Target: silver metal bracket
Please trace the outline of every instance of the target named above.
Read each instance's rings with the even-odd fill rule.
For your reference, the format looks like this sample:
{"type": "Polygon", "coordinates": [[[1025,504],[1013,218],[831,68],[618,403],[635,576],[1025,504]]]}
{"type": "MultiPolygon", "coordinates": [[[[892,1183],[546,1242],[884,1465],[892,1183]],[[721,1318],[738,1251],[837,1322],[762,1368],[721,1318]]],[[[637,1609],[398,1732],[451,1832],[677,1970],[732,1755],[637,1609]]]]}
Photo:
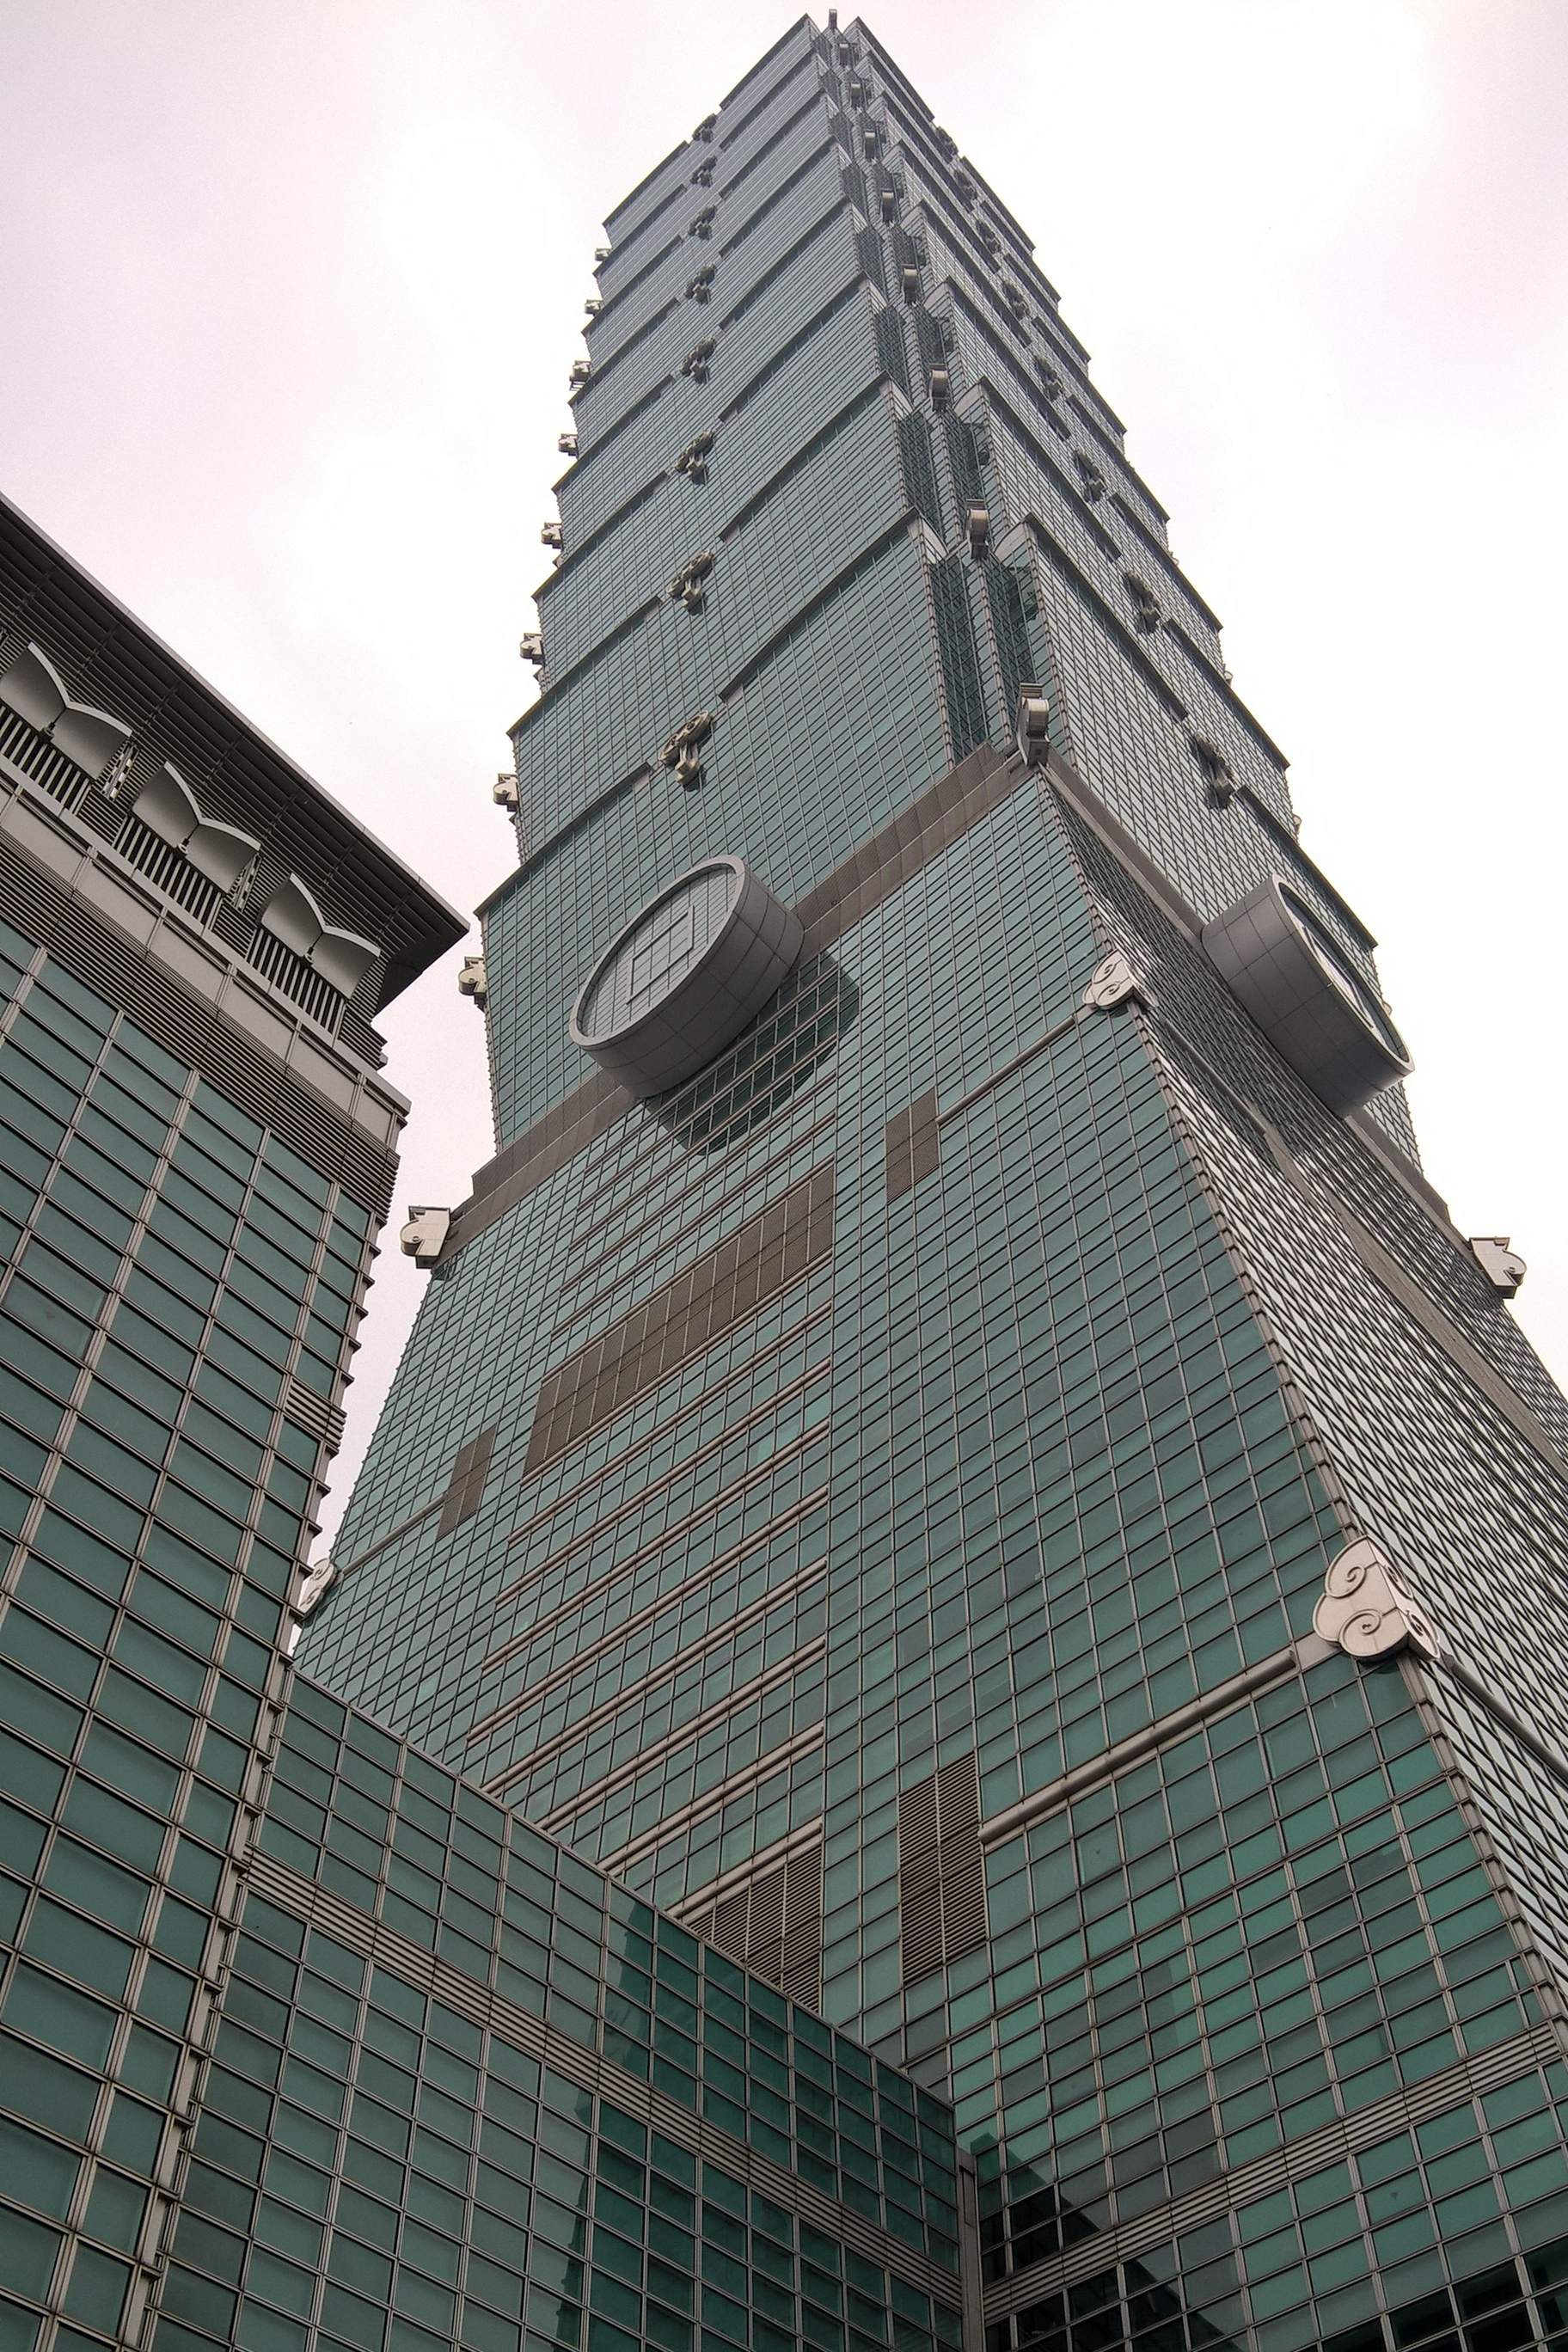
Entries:
{"type": "Polygon", "coordinates": [[[328,1558],[311,1564],[305,1573],[292,1605],[294,1615],[302,1622],[309,1619],[337,1579],[339,1571],[333,1560],[328,1558]]]}
{"type": "Polygon", "coordinates": [[[427,1268],[436,1265],[449,1233],[454,1213],[448,1207],[411,1205],[408,1221],[400,1231],[400,1247],[404,1255],[413,1258],[417,1265],[427,1268]]]}
{"type": "Polygon", "coordinates": [[[1368,1661],[1384,1658],[1409,1647],[1434,1661],[1441,1656],[1443,1645],[1436,1626],[1410,1591],[1380,1546],[1369,1537],[1352,1540],[1331,1560],[1313,1617],[1314,1631],[1352,1657],[1368,1661]]]}
{"type": "Polygon", "coordinates": [[[1081,1000],[1085,1007],[1109,1011],[1130,998],[1143,994],[1143,984],[1125,956],[1118,951],[1108,956],[1095,968],[1081,1000]]]}
{"type": "Polygon", "coordinates": [[[1507,1299],[1515,1296],[1523,1282],[1527,1267],[1524,1259],[1511,1249],[1509,1236],[1471,1236],[1468,1241],[1469,1249],[1490,1284],[1507,1299]]]}

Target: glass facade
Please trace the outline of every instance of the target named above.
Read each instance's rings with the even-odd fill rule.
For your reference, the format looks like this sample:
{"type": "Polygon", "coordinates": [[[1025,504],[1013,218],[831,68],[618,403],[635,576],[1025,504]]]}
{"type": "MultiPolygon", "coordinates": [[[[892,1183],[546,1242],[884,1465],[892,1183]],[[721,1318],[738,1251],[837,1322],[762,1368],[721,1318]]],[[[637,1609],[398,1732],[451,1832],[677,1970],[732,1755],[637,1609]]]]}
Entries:
{"type": "Polygon", "coordinates": [[[0,2021],[20,2053],[5,2352],[140,2336],[159,2352],[234,2342],[252,2352],[722,2352],[725,2346],[985,2352],[1489,2352],[1567,2340],[1567,1706],[1555,1616],[1568,1536],[1568,1412],[1421,1170],[1397,1087],[1342,1117],[1274,1050],[1204,950],[1204,927],[1277,877],[1336,1001],[1386,1026],[1368,931],[1301,846],[1280,754],[1247,705],[1028,240],[865,26],[799,22],[610,215],[542,617],[543,691],[515,728],[519,865],[482,908],[496,1150],[453,1217],[289,1682],[285,1611],[311,1510],[286,1432],[326,1433],[381,1194],[315,1129],[281,1133],[132,1005],[73,1003],[45,933],[16,941],[17,1009],[0,1056],[17,1111],[12,1437],[18,1547],[0,1660],[15,1683],[13,1969],[0,2021]],[[801,927],[791,975],[731,1047],[669,1095],[634,1105],[569,1034],[583,981],[624,933],[627,994],[667,987],[704,935],[670,885],[715,858],[743,858],[801,927]],[[1049,740],[1017,745],[1026,685],[1049,740]]]}
{"type": "Polygon", "coordinates": [[[170,2342],[510,2347],[522,2343],[664,2346],[818,2344],[827,2352],[899,2343],[919,2352],[959,2344],[956,2156],[951,2108],[312,1684],[298,1679],[283,1728],[162,2307],[183,2321],[170,2342]]]}
{"type": "Polygon", "coordinates": [[[313,1537],[406,1105],[381,1078],[375,1009],[461,933],[462,925],[18,515],[0,501],[0,2345],[14,2352],[181,2341],[154,2311],[229,1963],[288,1669],[297,1575],[313,1537]],[[375,969],[287,947],[265,915],[304,887],[317,906],[317,939],[374,940],[375,969]],[[244,846],[245,888],[221,887],[208,873],[244,846]],[[184,848],[169,840],[169,765],[179,778],[184,848]]]}
{"type": "MultiPolygon", "coordinates": [[[[1,1306],[8,1538],[18,1538],[0,1626],[5,1838],[3,1925],[12,1953],[0,1998],[0,2103],[8,2110],[4,2190],[32,2210],[0,2212],[0,2281],[72,2321],[59,2343],[116,2342],[156,2224],[152,2185],[168,2179],[178,2113],[219,1971],[216,1914],[233,1882],[279,1678],[288,1598],[325,1465],[310,1400],[335,1402],[364,1284],[375,1214],[77,975],[68,962],[5,924],[0,949],[9,1003],[0,1055],[8,1245],[1,1306]]],[[[31,2345],[36,2323],[10,2308],[8,2341],[31,2345]]]]}

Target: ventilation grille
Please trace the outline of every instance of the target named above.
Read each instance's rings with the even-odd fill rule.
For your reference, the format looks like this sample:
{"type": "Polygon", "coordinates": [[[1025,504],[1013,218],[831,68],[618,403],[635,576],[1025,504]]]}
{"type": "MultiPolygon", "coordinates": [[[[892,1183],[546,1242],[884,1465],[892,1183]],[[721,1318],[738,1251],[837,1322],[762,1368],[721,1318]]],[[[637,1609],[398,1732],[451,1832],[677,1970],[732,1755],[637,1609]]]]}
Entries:
{"type": "Polygon", "coordinates": [[[396,1156],[344,1125],[328,1106],[289,1075],[279,1062],[264,1056],[230,1024],[202,1004],[66,893],[30,859],[0,844],[0,901],[18,928],[48,943],[84,982],[153,1031],[165,1047],[211,1075],[230,1099],[295,1148],[321,1173],[339,1178],[361,1204],[381,1220],[390,1206],[396,1156]]]}
{"type": "MultiPolygon", "coordinates": [[[[218,885],[201,873],[181,852],[163,841],[132,813],[125,817],[111,840],[118,854],[201,926],[211,930],[329,1033],[340,1034],[345,1045],[374,1070],[384,1066],[384,1043],[371,1023],[301,959],[273,936],[239,914],[218,885]]],[[[94,814],[91,803],[83,815],[94,814]]]]}
{"type": "Polygon", "coordinates": [[[980,1845],[977,1765],[973,1753],[957,1759],[900,1794],[898,1821],[901,1967],[903,1982],[908,1987],[986,1944],[987,1931],[983,1857],[980,1845]]]}
{"type": "Polygon", "coordinates": [[[888,1120],[885,1132],[887,1199],[892,1202],[914,1189],[940,1168],[941,1151],[936,1095],[930,1090],[888,1120]]]}
{"type": "Polygon", "coordinates": [[[386,1059],[384,1040],[370,1020],[352,1001],[343,1010],[339,1035],[341,1045],[374,1071],[384,1067],[386,1059]]]}
{"type": "Polygon", "coordinates": [[[342,993],[311,967],[308,961],[266,929],[258,928],[247,951],[250,961],[265,980],[294,1003],[312,1020],[336,1035],[345,1001],[342,993]]]}
{"type": "Polygon", "coordinates": [[[205,928],[211,924],[224,896],[217,885],[203,874],[176,848],[163,840],[132,813],[128,814],[113,844],[117,853],[205,928]]]}
{"type": "Polygon", "coordinates": [[[5,706],[0,705],[0,752],[49,795],[68,808],[75,808],[84,795],[89,780],[86,773],[26,720],[5,706]]]}
{"type": "Polygon", "coordinates": [[[344,1412],[315,1394],[302,1384],[292,1380],[289,1382],[284,1400],[284,1410],[288,1417],[335,1454],[341,1444],[345,1423],[344,1412]]]}
{"type": "Polygon", "coordinates": [[[777,1986],[786,1996],[814,2010],[820,2002],[821,1982],[823,1868],[821,1845],[790,1854],[709,1906],[681,1912],[684,1924],[754,1974],[777,1986]]]}
{"type": "Polygon", "coordinates": [[[211,929],[249,961],[258,973],[331,1034],[342,1034],[353,1050],[374,1069],[385,1065],[381,1037],[361,1013],[350,1013],[342,995],[278,938],[237,915],[219,887],[132,814],[127,814],[111,838],[117,854],[203,928],[211,929]]]}

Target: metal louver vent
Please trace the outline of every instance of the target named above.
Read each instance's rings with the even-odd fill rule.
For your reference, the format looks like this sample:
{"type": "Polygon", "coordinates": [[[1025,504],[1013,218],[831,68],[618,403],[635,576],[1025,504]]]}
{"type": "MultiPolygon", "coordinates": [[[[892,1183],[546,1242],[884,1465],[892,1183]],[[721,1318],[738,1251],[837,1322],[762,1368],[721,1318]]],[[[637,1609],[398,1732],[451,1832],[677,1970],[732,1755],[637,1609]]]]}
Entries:
{"type": "Polygon", "coordinates": [[[341,1112],[292,1076],[277,1059],[252,1046],[244,1034],[168,977],[145,956],[127,954],[123,935],[100,922],[31,860],[0,842],[0,902],[21,929],[41,923],[86,982],[157,1034],[171,1050],[197,1064],[223,1067],[225,1091],[231,1100],[300,1151],[321,1172],[342,1181],[359,1203],[382,1219],[390,1206],[395,1156],[343,1123],[341,1112]]]}
{"type": "Polygon", "coordinates": [[[255,970],[321,1026],[336,1035],[346,999],[306,959],[259,926],[247,952],[255,970]]]}
{"type": "Polygon", "coordinates": [[[635,1308],[546,1374],[539,1390],[523,1475],[542,1469],[699,1352],[706,1349],[832,1254],[834,1228],[834,1168],[826,1161],[635,1308]]]}
{"type": "Polygon", "coordinates": [[[86,772],[17,713],[0,705],[0,753],[67,808],[75,808],[86,793],[89,781],[86,772]]]}
{"type": "Polygon", "coordinates": [[[466,1443],[456,1458],[443,1505],[437,1533],[443,1537],[479,1513],[497,1430],[492,1425],[466,1443]]]}
{"type": "Polygon", "coordinates": [[[313,1393],[300,1383],[290,1380],[283,1400],[285,1413],[335,1454],[341,1444],[345,1423],[343,1412],[313,1393]]]}
{"type": "Polygon", "coordinates": [[[114,842],[116,852],[204,927],[211,923],[224,897],[216,884],[197,870],[180,850],[165,842],[132,814],[127,814],[114,842]]]}
{"type": "Polygon", "coordinates": [[[977,1765],[973,1753],[957,1759],[900,1793],[898,1823],[901,1971],[904,1984],[910,1985],[984,1945],[987,1938],[984,1866],[980,1844],[977,1765]]]}
{"type": "Polygon", "coordinates": [[[928,1092],[888,1120],[886,1129],[886,1185],[889,1202],[903,1197],[940,1169],[941,1147],[937,1116],[938,1105],[934,1089],[928,1092]]]}
{"type": "Polygon", "coordinates": [[[752,1973],[779,1987],[790,1998],[815,2008],[820,2000],[822,1939],[822,1850],[819,1843],[784,1857],[709,1906],[681,1910],[685,1925],[752,1973]]]}

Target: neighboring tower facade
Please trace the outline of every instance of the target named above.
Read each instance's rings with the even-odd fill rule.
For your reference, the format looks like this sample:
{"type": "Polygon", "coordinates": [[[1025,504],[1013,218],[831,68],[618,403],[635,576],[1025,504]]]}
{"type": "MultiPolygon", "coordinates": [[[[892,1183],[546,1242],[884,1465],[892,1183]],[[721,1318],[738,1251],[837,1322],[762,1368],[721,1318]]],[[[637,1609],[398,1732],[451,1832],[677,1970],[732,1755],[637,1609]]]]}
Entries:
{"type": "Polygon", "coordinates": [[[208,2042],[286,1681],[291,1600],[315,1528],[407,1104],[385,1081],[374,1013],[463,933],[462,921],[17,513],[0,501],[0,1400],[5,1546],[0,1602],[0,2345],[134,2344],[166,2239],[167,2194],[182,2175],[200,2054],[208,2042]]]}
{"type": "Polygon", "coordinates": [[[541,598],[542,694],[513,729],[519,867],[486,902],[484,951],[464,983],[487,1013],[498,1149],[461,1205],[410,1223],[432,1284],[335,1549],[336,1582],[306,1651],[320,1681],[938,2093],[978,2159],[991,2347],[1530,2346],[1568,2328],[1568,2164],[1561,2127],[1568,1909],[1556,1854],[1568,1788],[1561,1570],[1568,1549],[1568,1412],[1505,1310],[1521,1268],[1505,1244],[1459,1235],[1418,1167],[1368,931],[1300,845],[1281,757],[1236,692],[1217,636],[1022,232],[867,29],[799,22],[609,217],[541,598]]]}

